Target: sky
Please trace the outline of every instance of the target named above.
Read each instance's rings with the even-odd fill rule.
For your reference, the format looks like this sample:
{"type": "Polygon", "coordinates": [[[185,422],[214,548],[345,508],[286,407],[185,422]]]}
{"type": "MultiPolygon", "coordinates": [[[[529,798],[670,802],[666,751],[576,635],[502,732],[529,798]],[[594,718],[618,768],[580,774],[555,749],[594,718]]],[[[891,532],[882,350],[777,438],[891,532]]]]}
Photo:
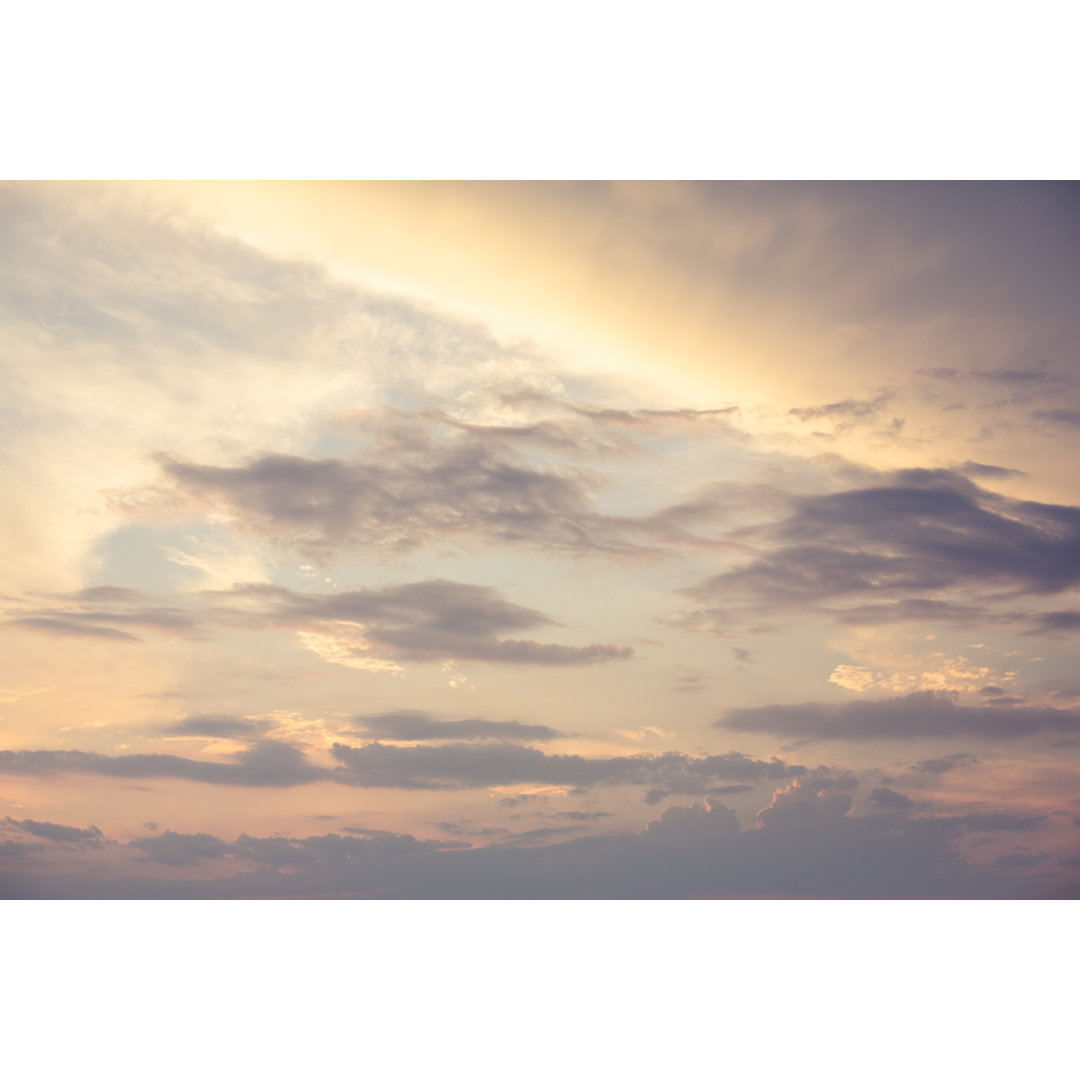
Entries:
{"type": "Polygon", "coordinates": [[[0,477],[7,504],[0,550],[0,895],[9,898],[675,899],[680,898],[1073,898],[1080,894],[1080,675],[1080,525],[1075,464],[1080,456],[1080,188],[1069,183],[25,182],[0,186],[0,363],[4,364],[0,477]]]}

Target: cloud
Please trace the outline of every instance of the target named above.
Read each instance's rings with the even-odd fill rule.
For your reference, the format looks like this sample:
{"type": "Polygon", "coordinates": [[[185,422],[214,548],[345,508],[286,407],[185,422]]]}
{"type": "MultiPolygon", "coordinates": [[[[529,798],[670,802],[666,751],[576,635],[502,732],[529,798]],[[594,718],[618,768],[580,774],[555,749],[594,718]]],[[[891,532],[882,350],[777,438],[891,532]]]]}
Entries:
{"type": "Polygon", "coordinates": [[[645,839],[651,841],[662,841],[674,838],[681,842],[696,839],[712,840],[721,836],[734,836],[742,831],[737,817],[731,809],[714,800],[706,800],[704,804],[694,804],[688,807],[676,805],[667,807],[659,818],[649,823],[642,834],[645,839]]]}
{"type": "Polygon", "coordinates": [[[1039,420],[1071,427],[1080,427],[1080,410],[1064,409],[1058,408],[1056,409],[1034,410],[1031,414],[1033,419],[1039,420]]]}
{"type": "Polygon", "coordinates": [[[555,623],[548,615],[504,600],[494,588],[434,579],[426,581],[323,595],[299,593],[279,586],[249,585],[214,594],[221,600],[214,612],[215,618],[241,626],[290,628],[309,635],[306,644],[331,662],[382,665],[392,670],[397,660],[431,660],[464,659],[513,664],[564,665],[590,664],[632,658],[633,648],[606,644],[571,646],[496,636],[501,633],[555,623]]]}
{"type": "Polygon", "coordinates": [[[0,773],[25,776],[48,776],[70,772],[127,779],[142,778],[181,779],[204,783],[259,787],[288,787],[330,778],[330,771],[311,765],[299,749],[289,744],[272,740],[263,740],[232,756],[229,763],[190,759],[170,754],[133,754],[112,756],[76,750],[0,750],[0,773]]]}
{"type": "Polygon", "coordinates": [[[19,821],[7,816],[6,822],[32,835],[60,843],[71,843],[91,847],[99,847],[102,841],[103,833],[95,826],[80,828],[26,819],[19,821]]]}
{"type": "Polygon", "coordinates": [[[849,790],[858,784],[855,776],[846,770],[790,764],[778,759],[760,760],[735,752],[704,757],[674,752],[610,757],[553,754],[507,742],[396,746],[375,741],[359,746],[336,742],[331,749],[332,767],[315,766],[297,746],[264,737],[224,761],[207,761],[166,754],[107,755],[73,750],[38,750],[0,751],[0,774],[46,777],[68,772],[128,779],[172,779],[247,787],[290,787],[319,782],[333,782],[349,786],[408,790],[495,787],[517,784],[535,784],[580,789],[596,786],[644,786],[662,793],[715,794],[717,782],[739,782],[722,790],[743,791],[751,784],[804,779],[818,789],[849,790]]]}
{"type": "Polygon", "coordinates": [[[1016,853],[994,859],[994,866],[1002,868],[1017,869],[1025,869],[1030,868],[1046,860],[1049,856],[1045,854],[1034,854],[1016,853]]]}
{"type": "Polygon", "coordinates": [[[1028,816],[1004,813],[971,813],[954,817],[952,821],[967,831],[976,832],[1019,831],[1034,831],[1045,827],[1048,822],[1048,815],[1028,816]]]}
{"type": "Polygon", "coordinates": [[[988,479],[1012,477],[1022,477],[1026,475],[1023,471],[1015,469],[980,463],[969,460],[953,467],[953,471],[965,476],[988,479]]]}
{"type": "Polygon", "coordinates": [[[135,641],[134,634],[91,623],[110,622],[181,633],[192,638],[206,638],[210,628],[287,629],[297,632],[303,645],[327,661],[363,670],[401,672],[399,660],[474,660],[497,663],[550,666],[583,665],[629,659],[635,654],[632,647],[601,643],[576,646],[499,636],[509,631],[558,624],[544,613],[505,600],[495,588],[436,579],[328,594],[302,593],[271,584],[245,584],[201,593],[202,610],[146,608],[120,613],[100,610],[52,611],[14,620],[11,624],[63,634],[91,635],[135,641]]]}
{"type": "Polygon", "coordinates": [[[69,599],[75,601],[70,607],[39,609],[8,621],[8,625],[59,636],[78,637],[96,637],[112,640],[136,642],[141,639],[126,628],[144,629],[193,638],[206,636],[194,615],[180,608],[144,606],[136,610],[118,611],[109,609],[110,603],[138,604],[140,595],[133,590],[108,587],[87,590],[69,599]]]}
{"type": "Polygon", "coordinates": [[[537,724],[527,724],[516,721],[490,721],[481,719],[451,720],[438,720],[426,713],[413,710],[405,710],[375,715],[354,717],[353,724],[370,737],[402,741],[452,740],[456,741],[494,739],[517,742],[547,741],[565,736],[549,726],[537,724]]]}
{"type": "Polygon", "coordinates": [[[587,788],[596,785],[645,785],[668,792],[703,793],[719,780],[770,781],[813,776],[823,787],[855,783],[851,774],[825,768],[811,769],[777,760],[761,761],[734,752],[697,758],[676,752],[590,759],[579,755],[551,755],[537,749],[506,744],[486,745],[453,744],[438,746],[399,747],[374,742],[360,747],[334,743],[331,754],[341,767],[334,775],[339,782],[363,787],[444,788],[493,787],[524,783],[587,788]]]}
{"type": "Polygon", "coordinates": [[[557,837],[564,837],[569,834],[582,831],[586,826],[580,825],[571,825],[559,827],[542,827],[509,835],[494,842],[501,846],[522,846],[539,844],[557,837]]]}
{"type": "Polygon", "coordinates": [[[789,408],[788,413],[803,422],[822,419],[839,421],[838,429],[851,427],[858,423],[875,419],[895,396],[893,391],[885,390],[872,399],[847,399],[819,406],[789,408]]]}
{"type": "Polygon", "coordinates": [[[914,806],[913,800],[904,794],[885,787],[878,787],[871,792],[867,799],[868,804],[878,809],[887,810],[907,810],[914,806]]]}
{"type": "Polygon", "coordinates": [[[966,832],[962,819],[910,817],[878,813],[859,817],[849,813],[849,797],[793,784],[777,792],[752,829],[742,830],[732,810],[713,800],[689,806],[671,806],[639,832],[565,838],[558,830],[532,830],[486,846],[468,847],[457,841],[420,841],[408,835],[291,837],[240,837],[232,843],[204,834],[169,834],[169,844],[154,845],[161,837],[143,837],[132,845],[143,857],[177,867],[226,856],[258,867],[207,880],[55,873],[44,875],[8,871],[1,881],[5,897],[236,898],[327,896],[411,899],[556,899],[671,899],[695,896],[882,897],[1062,897],[1074,894],[1066,865],[1043,881],[1031,882],[1017,875],[1046,856],[1003,857],[990,867],[976,867],[957,851],[955,840],[966,832]]]}
{"type": "Polygon", "coordinates": [[[1013,385],[1018,384],[1048,383],[1058,381],[1056,376],[1047,371],[1027,369],[1000,369],[984,370],[972,369],[961,371],[954,367],[919,368],[914,374],[924,377],[942,381],[955,382],[963,380],[975,380],[1013,385]]]}
{"type": "Polygon", "coordinates": [[[1042,612],[1032,615],[1032,624],[1028,632],[1032,633],[1057,634],[1071,632],[1080,629],[1080,611],[1074,610],[1058,610],[1060,611],[1042,612]]]}
{"type": "Polygon", "coordinates": [[[912,766],[912,771],[934,774],[942,774],[963,767],[980,763],[979,759],[970,753],[960,752],[940,758],[923,760],[912,766]]]}
{"type": "Polygon", "coordinates": [[[842,621],[863,622],[932,617],[967,619],[981,609],[931,594],[963,588],[985,595],[990,591],[1037,595],[1055,594],[1080,583],[1080,508],[1020,500],[995,494],[947,469],[910,469],[883,476],[881,484],[827,494],[790,497],[788,517],[777,523],[741,532],[744,542],[756,541],[766,549],[749,561],[683,591],[685,596],[705,606],[680,617],[687,625],[730,624],[730,605],[749,601],[758,617],[762,611],[824,612],[842,621]],[[839,601],[861,601],[864,606],[847,609],[826,606],[839,601]]]}
{"type": "Polygon", "coordinates": [[[135,641],[139,640],[135,635],[112,628],[84,624],[65,619],[42,617],[25,617],[8,621],[8,625],[55,635],[69,637],[98,637],[112,640],[135,641]]]}
{"type": "Polygon", "coordinates": [[[368,443],[351,458],[309,458],[272,453],[232,466],[204,465],[162,455],[159,464],[170,490],[158,494],[158,501],[208,506],[225,515],[235,527],[323,563],[349,555],[413,551],[429,545],[459,548],[473,546],[525,547],[556,555],[656,555],[658,542],[691,542],[695,539],[662,513],[634,517],[598,512],[594,499],[605,483],[603,476],[565,458],[641,449],[623,438],[614,443],[602,435],[611,424],[658,427],[706,414],[695,410],[629,412],[580,409],[534,393],[529,400],[588,420],[571,424],[564,419],[497,425],[464,422],[437,410],[388,410],[356,416],[353,421],[368,443]],[[530,456],[529,449],[542,451],[542,457],[530,456]]]}
{"type": "Polygon", "coordinates": [[[194,865],[204,860],[220,859],[231,851],[231,846],[219,839],[205,833],[181,834],[168,829],[164,833],[138,838],[128,845],[143,852],[140,861],[153,862],[175,867],[184,867],[194,865]]]}
{"type": "Polygon", "coordinates": [[[759,732],[816,740],[839,739],[857,741],[880,739],[911,739],[965,737],[993,739],[1016,739],[1043,733],[1077,733],[1080,729],[1080,717],[1075,710],[1031,706],[1003,707],[987,704],[976,707],[958,706],[954,692],[927,690],[885,700],[831,704],[811,703],[730,709],[713,725],[730,731],[759,732]]]}
{"type": "Polygon", "coordinates": [[[333,833],[299,839],[283,837],[258,838],[242,834],[231,849],[236,856],[267,867],[301,866],[324,863],[348,865],[356,861],[363,867],[365,860],[407,857],[466,846],[454,841],[418,840],[410,835],[383,831],[363,830],[368,835],[343,837],[333,833]]]}
{"type": "Polygon", "coordinates": [[[173,735],[213,738],[249,738],[256,737],[265,732],[270,725],[264,722],[233,716],[214,714],[204,714],[188,717],[166,726],[162,729],[165,733],[173,735]]]}
{"type": "Polygon", "coordinates": [[[0,841],[0,858],[7,859],[23,859],[47,849],[45,844],[23,843],[11,840],[0,841]]]}
{"type": "Polygon", "coordinates": [[[846,792],[829,791],[824,789],[815,790],[813,786],[805,786],[796,778],[785,788],[776,791],[770,804],[757,813],[757,822],[761,828],[801,829],[842,819],[849,813],[852,805],[852,796],[846,792]]]}

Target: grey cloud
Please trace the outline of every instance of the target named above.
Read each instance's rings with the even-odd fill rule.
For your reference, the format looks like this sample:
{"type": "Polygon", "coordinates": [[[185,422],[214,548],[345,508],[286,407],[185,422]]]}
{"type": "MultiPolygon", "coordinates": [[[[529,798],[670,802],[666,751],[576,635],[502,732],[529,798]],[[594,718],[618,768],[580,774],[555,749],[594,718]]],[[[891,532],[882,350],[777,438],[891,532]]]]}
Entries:
{"type": "Polygon", "coordinates": [[[130,842],[129,846],[142,851],[141,861],[154,862],[176,867],[191,866],[205,859],[218,859],[230,852],[230,845],[206,833],[182,834],[167,830],[160,834],[139,838],[130,842]]]}
{"type": "Polygon", "coordinates": [[[970,753],[960,752],[940,758],[923,760],[912,766],[911,771],[935,774],[942,774],[966,766],[978,764],[980,760],[970,753]]]}
{"type": "Polygon", "coordinates": [[[1028,816],[1006,813],[970,813],[955,817],[951,820],[969,832],[1021,831],[1034,831],[1045,827],[1048,821],[1048,814],[1028,816]]]}
{"type": "Polygon", "coordinates": [[[1032,624],[1028,632],[1037,633],[1055,634],[1070,632],[1080,629],[1080,611],[1072,610],[1058,610],[1060,611],[1042,612],[1032,615],[1032,624]]]}
{"type": "Polygon", "coordinates": [[[1034,410],[1031,414],[1033,419],[1040,420],[1071,427],[1080,427],[1080,410],[1058,409],[1034,410]]]}
{"type": "Polygon", "coordinates": [[[846,797],[820,797],[793,785],[774,797],[774,807],[785,804],[790,812],[763,815],[756,829],[741,830],[733,813],[720,803],[669,807],[640,833],[591,836],[562,841],[550,832],[532,842],[500,843],[454,850],[455,842],[418,841],[411,837],[344,838],[335,834],[305,838],[241,836],[234,844],[201,835],[179,837],[172,851],[163,848],[155,854],[177,859],[214,858],[226,854],[258,864],[258,869],[208,881],[94,877],[76,874],[6,873],[0,886],[6,898],[56,897],[119,898],[235,898],[327,896],[403,899],[555,899],[670,899],[695,896],[880,897],[1064,897],[1075,893],[1067,876],[1029,881],[1014,875],[1045,856],[1006,857],[990,869],[976,869],[955,849],[954,842],[964,829],[958,820],[875,814],[859,817],[846,812],[846,797]],[[278,867],[294,867],[295,873],[279,874],[278,867]]]}
{"type": "Polygon", "coordinates": [[[103,627],[76,622],[69,619],[62,619],[47,617],[30,616],[8,621],[10,625],[60,636],[79,637],[98,637],[112,640],[139,641],[135,635],[108,627],[103,627]]]}
{"type": "Polygon", "coordinates": [[[384,587],[327,594],[300,593],[275,585],[238,585],[229,590],[204,593],[202,611],[147,607],[118,613],[94,607],[91,598],[88,610],[40,611],[14,620],[9,624],[53,633],[134,641],[136,636],[106,623],[174,632],[197,638],[207,636],[207,627],[220,626],[248,629],[279,628],[345,635],[340,649],[360,655],[374,654],[407,659],[465,659],[514,664],[557,665],[591,664],[632,658],[633,648],[602,643],[574,646],[498,636],[509,631],[556,624],[548,615],[507,601],[493,588],[436,579],[384,587]],[[362,644],[354,640],[362,625],[362,644]]]}
{"type": "Polygon", "coordinates": [[[1052,382],[1057,381],[1057,377],[1045,370],[1019,369],[996,369],[994,370],[973,370],[968,373],[973,378],[1010,384],[1023,383],[1052,382]]]}
{"type": "Polygon", "coordinates": [[[344,826],[341,831],[354,835],[372,838],[396,838],[405,835],[394,831],[375,829],[367,827],[354,825],[354,826],[344,826]]]}
{"type": "Polygon", "coordinates": [[[703,793],[718,779],[769,781],[813,777],[823,785],[843,785],[855,782],[849,774],[822,768],[816,770],[775,760],[766,762],[735,753],[697,758],[678,753],[590,759],[577,755],[549,755],[537,749],[511,745],[457,745],[398,747],[375,742],[359,747],[336,743],[331,754],[343,767],[334,774],[338,782],[368,787],[437,788],[463,788],[528,783],[589,787],[595,785],[645,785],[683,793],[703,793]]]}
{"type": "Polygon", "coordinates": [[[1020,470],[975,462],[970,460],[953,467],[954,471],[966,476],[991,479],[995,478],[1020,477],[1028,475],[1020,470]]]}
{"type": "Polygon", "coordinates": [[[923,691],[892,699],[831,704],[812,703],[731,709],[714,725],[731,731],[762,732],[817,740],[832,739],[857,740],[968,737],[998,739],[1013,739],[1046,732],[1076,733],[1080,728],[1080,718],[1075,710],[1034,707],[997,707],[989,702],[977,708],[956,705],[954,693],[923,691]]]}
{"type": "Polygon", "coordinates": [[[840,820],[847,816],[852,806],[852,796],[848,792],[817,789],[816,785],[803,783],[797,779],[785,788],[775,792],[769,805],[758,812],[757,821],[761,827],[802,830],[807,828],[840,820]]]}
{"type": "Polygon", "coordinates": [[[647,841],[673,841],[684,844],[687,840],[703,840],[708,843],[722,836],[737,836],[741,831],[738,819],[734,812],[721,803],[709,800],[704,803],[687,806],[673,805],[665,809],[659,818],[649,823],[641,835],[647,841]]]}
{"type": "Polygon", "coordinates": [[[970,625],[982,622],[986,619],[986,612],[975,606],[920,598],[911,598],[887,603],[858,605],[831,612],[835,620],[842,625],[877,625],[910,621],[944,621],[962,625],[970,625]]]}
{"type": "Polygon", "coordinates": [[[1007,590],[1012,594],[1055,594],[1080,583],[1080,508],[1006,498],[948,470],[911,469],[897,472],[878,485],[828,494],[792,497],[788,518],[776,524],[742,531],[746,541],[756,540],[766,549],[754,559],[683,591],[692,600],[709,606],[681,617],[689,625],[706,625],[729,614],[710,605],[754,602],[755,609],[821,611],[850,622],[929,617],[967,619],[981,610],[925,595],[961,587],[983,592],[1007,590]],[[856,600],[875,596],[874,605],[841,609],[821,606],[831,602],[856,600]]]}
{"type": "Polygon", "coordinates": [[[539,439],[549,452],[555,448],[555,432],[572,448],[588,444],[563,429],[531,424],[518,428],[465,424],[436,413],[420,411],[410,414],[392,412],[364,421],[373,434],[372,444],[350,459],[312,459],[270,454],[233,467],[202,465],[161,456],[161,468],[180,496],[208,500],[231,516],[235,524],[318,561],[381,550],[407,552],[432,544],[462,546],[471,543],[524,546],[555,554],[654,554],[655,540],[689,538],[673,524],[660,518],[613,516],[596,511],[593,498],[602,481],[598,474],[563,462],[557,469],[548,459],[542,464],[522,452],[527,443],[539,439]]]}
{"type": "Polygon", "coordinates": [[[252,738],[263,734],[271,726],[266,723],[234,716],[215,714],[204,714],[188,717],[166,726],[162,729],[167,734],[214,738],[252,738]]]}
{"type": "Polygon", "coordinates": [[[949,367],[919,368],[913,373],[923,377],[944,381],[954,382],[958,380],[961,374],[957,368],[949,367]]]}
{"type": "Polygon", "coordinates": [[[232,466],[204,465],[159,454],[164,486],[156,494],[182,507],[192,500],[208,502],[231,517],[234,525],[322,563],[355,553],[414,551],[423,547],[522,546],[553,555],[659,556],[667,545],[712,543],[686,530],[694,519],[714,512],[690,514],[687,507],[664,507],[640,516],[606,514],[596,509],[596,496],[610,481],[601,473],[573,462],[574,458],[646,452],[624,436],[609,438],[610,427],[664,428],[728,414],[733,410],[589,410],[534,392],[526,401],[559,418],[500,425],[469,423],[434,409],[388,410],[356,417],[356,429],[368,443],[349,458],[316,459],[270,453],[232,466]]]}
{"type": "Polygon", "coordinates": [[[470,827],[459,823],[442,821],[434,823],[437,828],[452,835],[473,836],[504,836],[510,834],[511,830],[499,827],[488,827],[480,828],[470,827]]]}
{"type": "Polygon", "coordinates": [[[7,823],[35,836],[61,843],[73,843],[91,847],[100,846],[103,836],[102,831],[95,826],[79,828],[46,822],[40,822],[29,819],[17,820],[7,816],[7,823]]]}
{"type": "Polygon", "coordinates": [[[1044,370],[1026,369],[999,369],[985,370],[971,369],[963,371],[953,367],[919,368],[914,374],[938,380],[953,382],[964,380],[977,380],[987,382],[1007,384],[1024,384],[1058,382],[1057,376],[1044,370]]]}
{"type": "Polygon", "coordinates": [[[993,863],[997,867],[1012,869],[1026,869],[1034,866],[1044,861],[1049,857],[1045,854],[1033,854],[1018,853],[996,858],[993,863]]]}
{"type": "Polygon", "coordinates": [[[867,802],[876,808],[886,810],[907,810],[914,806],[913,800],[904,794],[885,787],[878,787],[873,790],[868,797],[867,802]]]}
{"type": "Polygon", "coordinates": [[[848,399],[819,406],[798,407],[789,409],[789,414],[804,422],[821,419],[833,419],[841,421],[841,426],[850,426],[860,421],[876,418],[893,398],[895,393],[885,390],[872,399],[848,399]]]}
{"type": "Polygon", "coordinates": [[[173,607],[144,607],[139,610],[118,612],[99,605],[118,602],[115,593],[131,594],[120,601],[126,604],[139,603],[140,593],[107,585],[77,594],[74,598],[79,604],[78,608],[38,610],[8,621],[10,625],[61,636],[96,637],[115,640],[138,641],[139,637],[123,627],[146,629],[196,638],[205,636],[196,618],[189,612],[173,607]]]}
{"type": "Polygon", "coordinates": [[[510,835],[494,842],[500,846],[519,846],[539,844],[557,837],[563,837],[568,834],[580,831],[584,828],[583,824],[558,827],[542,827],[510,835]]]}
{"type": "Polygon", "coordinates": [[[168,754],[134,754],[114,756],[75,750],[0,750],[0,773],[27,776],[44,776],[69,772],[129,779],[142,778],[180,779],[206,783],[245,786],[287,787],[331,778],[331,772],[308,764],[301,750],[286,743],[264,740],[233,756],[230,762],[201,761],[168,754]]]}
{"type": "Polygon", "coordinates": [[[404,710],[395,712],[354,717],[354,725],[372,737],[404,741],[453,740],[457,741],[492,739],[520,742],[547,741],[563,736],[559,731],[545,725],[524,723],[516,721],[490,721],[476,718],[463,720],[437,720],[429,714],[413,710],[404,710]]]}
{"type": "Polygon", "coordinates": [[[0,859],[23,859],[46,850],[46,844],[24,843],[12,840],[0,841],[0,859]]]}
{"type": "Polygon", "coordinates": [[[467,659],[510,664],[573,665],[627,659],[633,656],[633,648],[606,644],[569,646],[510,638],[498,638],[497,634],[534,626],[553,625],[554,620],[540,612],[504,600],[494,588],[436,579],[400,585],[322,595],[298,593],[278,586],[242,586],[216,596],[233,604],[220,604],[213,613],[219,620],[249,627],[271,626],[324,632],[363,626],[364,645],[355,647],[358,655],[366,655],[373,648],[397,659],[467,659]]]}
{"type": "Polygon", "coordinates": [[[462,789],[535,782],[584,790],[592,786],[640,785],[671,792],[698,794],[713,792],[717,781],[781,782],[801,777],[819,788],[850,790],[858,780],[847,771],[755,759],[736,752],[699,758],[676,752],[590,759],[579,755],[549,755],[540,750],[510,743],[457,743],[400,747],[373,742],[358,747],[336,742],[331,751],[337,766],[325,769],[311,764],[299,748],[281,741],[262,738],[224,762],[196,760],[168,754],[136,754],[112,756],[73,750],[0,751],[0,774],[42,776],[71,772],[128,779],[174,779],[249,787],[289,787],[326,781],[357,787],[412,789],[462,789]]]}
{"type": "Polygon", "coordinates": [[[238,857],[269,867],[293,866],[299,867],[321,864],[348,865],[373,859],[381,861],[390,858],[415,857],[421,854],[453,849],[464,846],[452,841],[417,841],[412,835],[366,830],[367,835],[343,837],[335,833],[298,839],[283,837],[258,838],[243,834],[229,850],[238,857]]]}

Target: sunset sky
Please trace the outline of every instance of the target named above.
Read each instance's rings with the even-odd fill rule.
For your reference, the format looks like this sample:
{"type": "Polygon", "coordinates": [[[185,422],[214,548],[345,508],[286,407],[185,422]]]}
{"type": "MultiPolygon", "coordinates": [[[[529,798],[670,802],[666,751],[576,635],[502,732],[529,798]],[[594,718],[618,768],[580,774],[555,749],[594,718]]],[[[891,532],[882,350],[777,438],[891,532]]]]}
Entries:
{"type": "Polygon", "coordinates": [[[1064,183],[25,183],[0,186],[3,532],[0,536],[0,896],[12,898],[1072,898],[1080,896],[1080,506],[1080,186],[1064,183]]]}

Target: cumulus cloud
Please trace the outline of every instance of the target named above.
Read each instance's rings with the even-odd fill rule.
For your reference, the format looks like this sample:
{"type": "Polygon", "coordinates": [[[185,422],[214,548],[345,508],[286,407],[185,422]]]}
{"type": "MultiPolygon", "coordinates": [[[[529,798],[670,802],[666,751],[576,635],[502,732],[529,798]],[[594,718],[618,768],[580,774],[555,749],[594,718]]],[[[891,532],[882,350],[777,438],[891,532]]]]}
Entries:
{"type": "Polygon", "coordinates": [[[742,831],[735,812],[715,800],[707,799],[704,804],[694,804],[688,807],[676,805],[670,806],[655,820],[648,824],[642,835],[652,841],[676,838],[681,841],[696,839],[710,840],[722,836],[734,836],[742,831]]]}
{"type": "Polygon", "coordinates": [[[813,786],[806,786],[797,779],[785,788],[776,791],[770,804],[757,813],[757,822],[761,828],[804,828],[841,819],[849,813],[852,805],[852,796],[846,792],[829,791],[825,789],[815,790],[813,786]]]}
{"type": "Polygon", "coordinates": [[[975,708],[956,705],[956,693],[927,690],[879,701],[856,701],[840,704],[809,703],[794,705],[775,705],[728,710],[715,726],[742,732],[766,732],[790,737],[855,740],[969,737],[992,739],[1016,739],[1043,733],[1077,733],[1080,729],[1080,717],[1075,710],[1032,706],[1000,707],[990,703],[975,708]]]}

